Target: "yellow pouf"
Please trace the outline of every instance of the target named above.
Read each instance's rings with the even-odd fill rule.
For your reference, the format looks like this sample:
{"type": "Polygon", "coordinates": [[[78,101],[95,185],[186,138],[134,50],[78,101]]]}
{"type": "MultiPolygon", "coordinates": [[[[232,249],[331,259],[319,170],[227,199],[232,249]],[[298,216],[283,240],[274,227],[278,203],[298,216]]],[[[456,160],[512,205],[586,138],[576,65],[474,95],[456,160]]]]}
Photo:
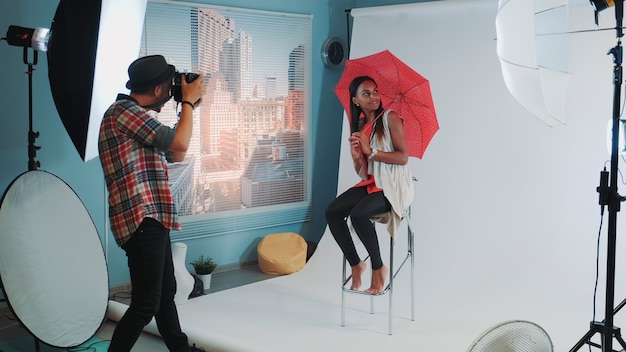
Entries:
{"type": "Polygon", "coordinates": [[[260,269],[267,274],[277,275],[290,274],[298,271],[302,269],[306,262],[307,248],[307,244],[304,238],[298,234],[289,232],[284,233],[270,234],[265,236],[259,244],[257,249],[258,253],[258,261],[260,269]]]}

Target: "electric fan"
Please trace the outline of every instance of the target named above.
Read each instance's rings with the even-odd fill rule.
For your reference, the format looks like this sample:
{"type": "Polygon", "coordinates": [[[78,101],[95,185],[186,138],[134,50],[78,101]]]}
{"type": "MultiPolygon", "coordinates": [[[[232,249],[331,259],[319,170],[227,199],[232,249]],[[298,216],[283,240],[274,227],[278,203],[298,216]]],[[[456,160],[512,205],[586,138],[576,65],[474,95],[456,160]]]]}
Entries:
{"type": "Polygon", "coordinates": [[[518,320],[511,320],[499,323],[486,330],[474,341],[467,352],[554,352],[552,341],[545,330],[536,324],[528,321],[518,320]]]}

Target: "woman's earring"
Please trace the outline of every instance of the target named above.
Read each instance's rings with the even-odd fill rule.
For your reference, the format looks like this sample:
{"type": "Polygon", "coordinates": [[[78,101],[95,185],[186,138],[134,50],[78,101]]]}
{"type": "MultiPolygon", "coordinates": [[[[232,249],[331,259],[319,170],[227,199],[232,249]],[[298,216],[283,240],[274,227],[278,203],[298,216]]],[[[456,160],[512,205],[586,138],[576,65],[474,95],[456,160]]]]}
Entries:
{"type": "Polygon", "coordinates": [[[359,107],[360,106],[357,102],[356,106],[359,107]]]}

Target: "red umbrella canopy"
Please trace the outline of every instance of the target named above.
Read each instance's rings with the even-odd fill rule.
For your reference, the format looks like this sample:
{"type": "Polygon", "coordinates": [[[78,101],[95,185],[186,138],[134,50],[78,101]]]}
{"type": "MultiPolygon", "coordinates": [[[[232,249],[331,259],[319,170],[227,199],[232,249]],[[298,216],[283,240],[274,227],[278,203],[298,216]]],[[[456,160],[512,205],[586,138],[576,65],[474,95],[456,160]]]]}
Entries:
{"type": "Polygon", "coordinates": [[[368,76],[374,79],[378,87],[383,106],[387,109],[394,109],[404,120],[405,134],[409,155],[421,159],[428,145],[439,127],[430,88],[429,81],[399,59],[389,51],[387,50],[371,55],[346,61],[343,73],[334,91],[349,116],[351,98],[349,90],[350,84],[354,78],[361,76],[368,76]]]}

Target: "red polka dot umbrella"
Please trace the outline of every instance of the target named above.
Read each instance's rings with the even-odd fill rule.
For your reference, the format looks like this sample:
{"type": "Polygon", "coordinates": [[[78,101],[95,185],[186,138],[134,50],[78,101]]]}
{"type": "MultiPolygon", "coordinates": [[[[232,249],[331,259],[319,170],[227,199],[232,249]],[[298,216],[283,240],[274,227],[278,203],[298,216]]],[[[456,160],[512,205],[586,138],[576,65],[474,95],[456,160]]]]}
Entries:
{"type": "Polygon", "coordinates": [[[350,111],[350,98],[349,86],[353,79],[360,76],[369,76],[375,80],[385,109],[394,109],[403,119],[409,155],[421,159],[432,138],[439,128],[430,88],[429,81],[399,59],[389,51],[386,50],[375,54],[355,59],[348,60],[345,65],[343,73],[334,91],[347,113],[350,111]]]}

